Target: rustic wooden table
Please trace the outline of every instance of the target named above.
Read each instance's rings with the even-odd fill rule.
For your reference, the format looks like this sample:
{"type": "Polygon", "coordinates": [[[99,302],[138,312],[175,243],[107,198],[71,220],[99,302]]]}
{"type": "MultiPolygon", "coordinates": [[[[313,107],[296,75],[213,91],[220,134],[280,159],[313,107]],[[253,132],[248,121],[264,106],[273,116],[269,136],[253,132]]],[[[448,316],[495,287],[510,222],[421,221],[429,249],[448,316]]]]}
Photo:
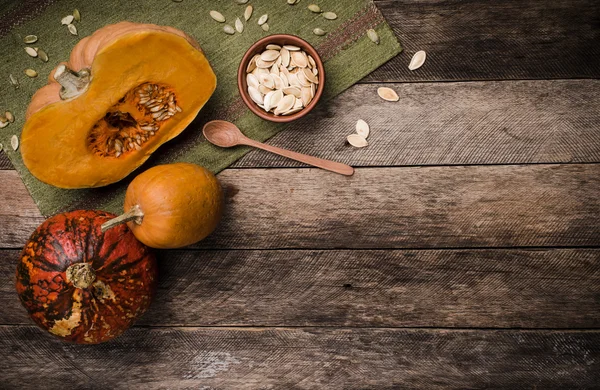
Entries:
{"type": "Polygon", "coordinates": [[[62,343],[32,326],[14,291],[14,271],[20,248],[42,218],[15,172],[2,159],[0,217],[0,387],[10,389],[96,388],[101,389],[231,389],[478,388],[536,389],[598,388],[600,381],[600,2],[593,0],[501,0],[493,1],[385,0],[377,3],[406,48],[405,52],[317,112],[271,140],[276,145],[358,166],[352,179],[308,168],[263,152],[253,152],[219,175],[227,190],[228,213],[218,231],[199,247],[160,253],[161,281],[156,301],[140,323],[116,341],[102,346],[75,346],[62,343]],[[370,146],[359,151],[343,141],[360,117],[371,124],[370,146]],[[398,104],[381,102],[375,92],[379,85],[394,87],[402,98],[398,104]],[[412,53],[426,49],[429,61],[416,72],[406,69],[412,53]]]}

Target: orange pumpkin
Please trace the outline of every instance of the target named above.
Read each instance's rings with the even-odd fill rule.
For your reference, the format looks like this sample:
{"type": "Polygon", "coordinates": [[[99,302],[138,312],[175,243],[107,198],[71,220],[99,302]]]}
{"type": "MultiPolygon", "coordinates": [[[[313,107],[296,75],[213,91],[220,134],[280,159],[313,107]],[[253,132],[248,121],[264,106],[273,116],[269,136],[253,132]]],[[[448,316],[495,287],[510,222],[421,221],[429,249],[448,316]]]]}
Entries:
{"type": "Polygon", "coordinates": [[[191,122],[216,89],[216,76],[198,44],[183,32],[173,28],[147,24],[121,22],[101,29],[80,41],[73,49],[68,63],[62,63],[51,73],[48,84],[35,93],[27,110],[27,118],[21,137],[21,152],[24,164],[41,181],[62,188],[98,187],[119,181],[143,163],[161,145],[180,134],[191,122]]]}
{"type": "Polygon", "coordinates": [[[223,212],[223,194],[218,180],[211,172],[200,166],[188,163],[177,163],[152,167],[139,175],[128,185],[124,205],[124,214],[102,225],[103,232],[125,221],[138,240],[150,247],[163,249],[183,247],[198,242],[210,234],[218,224],[223,212]]]}

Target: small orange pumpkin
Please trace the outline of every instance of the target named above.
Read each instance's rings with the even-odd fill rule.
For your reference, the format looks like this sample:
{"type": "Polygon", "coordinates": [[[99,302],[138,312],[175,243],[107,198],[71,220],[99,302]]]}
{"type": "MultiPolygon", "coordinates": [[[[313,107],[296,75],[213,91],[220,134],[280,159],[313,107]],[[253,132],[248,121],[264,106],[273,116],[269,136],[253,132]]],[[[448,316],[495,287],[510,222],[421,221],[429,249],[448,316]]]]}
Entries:
{"type": "Polygon", "coordinates": [[[101,229],[105,231],[119,224],[126,222],[137,239],[148,246],[161,249],[178,248],[193,244],[205,238],[215,229],[222,215],[223,209],[223,194],[218,180],[211,172],[200,166],[188,163],[177,163],[156,166],[147,170],[136,177],[127,188],[124,205],[124,214],[103,224],[101,229]]]}
{"type": "Polygon", "coordinates": [[[68,63],[62,63],[51,73],[48,84],[35,93],[27,110],[27,118],[21,137],[21,152],[24,164],[41,181],[62,188],[98,187],[119,181],[143,163],[159,146],[178,135],[188,126],[216,89],[216,77],[208,61],[197,43],[180,30],[156,25],[121,22],[101,29],[80,41],[73,49],[68,63]]]}

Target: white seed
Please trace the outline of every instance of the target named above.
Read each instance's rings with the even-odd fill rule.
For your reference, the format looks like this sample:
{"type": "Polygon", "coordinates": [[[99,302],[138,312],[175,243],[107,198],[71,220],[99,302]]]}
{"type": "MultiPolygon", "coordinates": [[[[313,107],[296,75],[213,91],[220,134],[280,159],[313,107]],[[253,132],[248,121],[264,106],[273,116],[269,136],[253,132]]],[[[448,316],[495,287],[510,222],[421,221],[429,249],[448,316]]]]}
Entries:
{"type": "Polygon", "coordinates": [[[291,87],[291,86],[282,89],[282,92],[287,95],[293,95],[298,98],[301,98],[301,92],[300,88],[296,87],[291,87]]]}
{"type": "Polygon", "coordinates": [[[293,5],[295,4],[297,0],[287,0],[287,2],[289,5],[293,5]]]}
{"type": "Polygon", "coordinates": [[[301,91],[301,100],[304,107],[308,106],[312,100],[311,92],[310,87],[303,87],[301,91]]]}
{"type": "Polygon", "coordinates": [[[319,28],[315,28],[314,30],[313,28],[313,33],[318,36],[322,36],[326,35],[326,33],[323,29],[319,28]]]}
{"type": "Polygon", "coordinates": [[[252,5],[248,5],[245,10],[244,15],[244,16],[245,21],[248,21],[251,17],[253,12],[253,8],[252,5]]]}
{"type": "Polygon", "coordinates": [[[76,26],[72,24],[70,24],[67,26],[69,31],[72,35],[78,35],[76,26]]]}
{"type": "Polygon", "coordinates": [[[373,29],[370,29],[366,31],[369,39],[376,44],[379,44],[379,36],[377,32],[373,29]]]}
{"type": "Polygon", "coordinates": [[[335,13],[331,12],[326,12],[322,14],[323,17],[328,20],[333,20],[337,19],[337,15],[335,13]]]}
{"type": "Polygon", "coordinates": [[[19,140],[17,135],[13,135],[11,138],[11,146],[14,152],[15,151],[18,149],[19,145],[19,140]]]}
{"type": "Polygon", "coordinates": [[[308,66],[308,60],[306,56],[303,52],[299,51],[294,51],[292,52],[291,53],[291,58],[295,64],[299,67],[304,68],[308,66]]]}
{"type": "Polygon", "coordinates": [[[258,78],[254,75],[250,73],[246,76],[247,85],[251,87],[258,88],[259,84],[260,84],[258,78]]]}
{"type": "Polygon", "coordinates": [[[312,56],[308,55],[308,59],[310,67],[312,68],[316,68],[316,64],[315,61],[312,56]]]}
{"type": "Polygon", "coordinates": [[[38,73],[35,70],[31,69],[28,68],[27,70],[26,68],[24,72],[28,77],[33,78],[37,77],[38,73]]]}
{"type": "Polygon", "coordinates": [[[223,30],[226,34],[232,35],[235,34],[235,30],[232,26],[228,25],[224,25],[223,30]]]}
{"type": "Polygon", "coordinates": [[[10,111],[6,111],[4,115],[8,121],[8,122],[13,123],[15,120],[14,116],[10,111]]]}
{"type": "Polygon", "coordinates": [[[235,29],[236,29],[238,33],[242,33],[244,29],[244,26],[242,22],[238,16],[235,21],[235,29]]]}
{"type": "Polygon", "coordinates": [[[285,116],[294,114],[302,110],[305,107],[295,107],[281,114],[285,116]]]}
{"type": "Polygon", "coordinates": [[[419,68],[424,64],[426,57],[426,52],[424,51],[417,51],[413,56],[408,67],[410,71],[411,70],[415,70],[419,68]]]}
{"type": "Polygon", "coordinates": [[[296,108],[300,108],[304,107],[303,103],[301,99],[296,98],[295,101],[293,108],[295,109],[296,108]]]}
{"type": "Polygon", "coordinates": [[[117,152],[121,152],[123,148],[123,144],[122,143],[119,139],[115,139],[114,142],[114,148],[117,152]]]}
{"type": "Polygon", "coordinates": [[[300,71],[296,73],[296,76],[299,82],[302,87],[310,87],[311,83],[307,80],[305,75],[303,71],[300,71]]]}
{"type": "MultiPolygon", "coordinates": [[[[272,67],[274,63],[274,61],[263,61],[262,58],[258,58],[256,61],[256,63],[257,67],[263,69],[267,69],[272,67]]],[[[269,71],[266,72],[269,73],[269,71]]]]}
{"type": "Polygon", "coordinates": [[[35,43],[38,39],[38,37],[34,35],[28,35],[24,37],[24,43],[29,44],[35,43]]]}
{"type": "Polygon", "coordinates": [[[118,151],[115,153],[115,157],[118,157],[116,158],[120,157],[120,156],[122,153],[118,151]]]}
{"type": "Polygon", "coordinates": [[[315,84],[311,84],[311,88],[310,86],[311,91],[311,95],[314,99],[314,97],[316,93],[316,86],[315,84]]]}
{"type": "Polygon", "coordinates": [[[279,51],[275,50],[267,50],[260,54],[260,59],[266,62],[274,61],[279,57],[280,53],[279,51]]]}
{"type": "Polygon", "coordinates": [[[284,83],[281,77],[277,74],[272,74],[272,78],[274,83],[274,88],[278,90],[283,89],[284,87],[284,83]]]}
{"type": "Polygon", "coordinates": [[[259,87],[258,89],[260,93],[264,95],[272,91],[274,89],[268,87],[264,85],[259,85],[259,87]]]}
{"type": "Polygon", "coordinates": [[[296,101],[296,98],[292,95],[286,95],[280,101],[277,106],[275,110],[275,115],[280,115],[280,114],[289,110],[293,107],[296,101]]]}
{"type": "Polygon", "coordinates": [[[284,45],[283,48],[289,51],[297,51],[301,50],[300,47],[293,45],[284,45]]]}
{"type": "Polygon", "coordinates": [[[266,46],[266,49],[269,50],[278,50],[278,51],[282,49],[283,48],[279,45],[274,44],[270,44],[266,46]]]}
{"type": "Polygon", "coordinates": [[[290,52],[286,48],[282,48],[280,52],[280,55],[282,59],[282,65],[286,68],[289,66],[290,62],[290,52]]]}
{"type": "Polygon", "coordinates": [[[48,62],[49,58],[47,54],[44,50],[40,49],[38,49],[37,53],[39,58],[44,62],[48,62]]]}
{"type": "Polygon", "coordinates": [[[357,134],[352,134],[346,137],[349,144],[355,147],[360,148],[368,146],[368,143],[365,138],[357,134]]]}
{"type": "MultiPolygon", "coordinates": [[[[270,91],[264,96],[263,105],[263,109],[268,112],[269,111],[270,111],[273,105],[272,106],[271,103],[271,99],[274,95],[276,91],[270,91]]],[[[276,104],[274,105],[275,107],[276,105],[276,104]]]]}
{"type": "Polygon", "coordinates": [[[8,126],[9,124],[9,122],[8,121],[4,121],[0,120],[0,129],[8,126]]]}
{"type": "Polygon", "coordinates": [[[182,112],[182,108],[178,106],[176,106],[176,111],[178,112],[182,112]]]}
{"type": "Polygon", "coordinates": [[[368,124],[363,120],[359,119],[356,124],[356,130],[357,134],[361,136],[365,139],[368,138],[370,132],[370,128],[368,124]]]}
{"type": "Polygon", "coordinates": [[[11,74],[9,74],[9,78],[10,82],[14,87],[16,89],[18,89],[20,85],[19,84],[18,79],[17,81],[16,77],[11,74]]]}
{"type": "Polygon", "coordinates": [[[268,32],[270,28],[268,23],[263,23],[265,24],[261,25],[262,30],[266,32],[268,32]]]}
{"type": "Polygon", "coordinates": [[[37,51],[32,47],[26,47],[24,48],[27,54],[32,57],[37,57],[38,55],[37,51]]]}
{"type": "Polygon", "coordinates": [[[74,9],[73,13],[72,14],[75,21],[80,22],[81,18],[81,15],[78,9],[74,9]]]}
{"type": "Polygon", "coordinates": [[[163,109],[163,108],[162,104],[159,104],[151,108],[150,109],[151,112],[157,112],[163,109]]]}
{"type": "Polygon", "coordinates": [[[316,13],[320,13],[321,12],[321,8],[318,5],[314,4],[310,4],[309,6],[308,4],[308,9],[312,12],[316,13]]]}
{"type": "Polygon", "coordinates": [[[379,96],[383,99],[387,101],[391,101],[394,102],[399,101],[399,97],[395,91],[393,89],[385,87],[379,87],[377,91],[379,96]]]}
{"type": "Polygon", "coordinates": [[[253,71],[256,67],[256,59],[261,57],[257,54],[250,60],[246,69],[246,72],[249,73],[253,71]]]}
{"type": "Polygon", "coordinates": [[[236,3],[241,4],[245,4],[249,1],[247,0],[236,0],[236,3]]]}
{"type": "Polygon", "coordinates": [[[271,107],[276,107],[284,96],[284,93],[280,90],[276,90],[278,91],[274,91],[274,93],[271,98],[270,103],[271,103],[271,107]]]}
{"type": "Polygon", "coordinates": [[[209,12],[211,13],[210,14],[211,18],[220,23],[224,23],[226,19],[225,18],[220,12],[213,10],[209,12]]]}
{"type": "Polygon", "coordinates": [[[303,73],[305,77],[310,83],[317,84],[319,83],[318,78],[312,71],[307,68],[303,68],[303,73]]]}
{"type": "Polygon", "coordinates": [[[61,19],[61,24],[64,25],[68,25],[72,23],[74,19],[74,16],[72,15],[67,15],[61,19]]]}
{"type": "Polygon", "coordinates": [[[258,21],[258,25],[262,25],[261,26],[267,22],[268,18],[268,14],[265,14],[261,16],[258,21]]]}
{"type": "Polygon", "coordinates": [[[273,75],[278,75],[279,73],[277,62],[277,60],[272,66],[270,70],[270,73],[273,75]]]}
{"type": "Polygon", "coordinates": [[[258,91],[258,89],[251,87],[249,87],[248,90],[250,96],[253,101],[258,104],[262,105],[264,101],[263,95],[258,91]]]}

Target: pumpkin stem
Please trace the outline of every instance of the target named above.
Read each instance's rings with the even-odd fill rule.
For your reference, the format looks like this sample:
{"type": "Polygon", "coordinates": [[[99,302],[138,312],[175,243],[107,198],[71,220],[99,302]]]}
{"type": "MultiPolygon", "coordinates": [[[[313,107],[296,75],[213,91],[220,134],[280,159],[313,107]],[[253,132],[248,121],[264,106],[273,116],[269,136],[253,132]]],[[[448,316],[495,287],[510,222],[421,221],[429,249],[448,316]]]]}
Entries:
{"type": "Polygon", "coordinates": [[[74,287],[84,289],[88,288],[95,281],[96,277],[95,271],[90,264],[86,263],[75,263],[68,267],[66,271],[66,278],[67,282],[71,282],[74,287]]]}
{"type": "Polygon", "coordinates": [[[57,68],[54,74],[54,78],[62,87],[59,93],[61,99],[65,100],[77,97],[85,91],[88,87],[90,82],[91,76],[89,69],[83,69],[78,72],[73,71],[63,64],[60,64],[57,68]]]}
{"type": "Polygon", "coordinates": [[[123,214],[102,224],[101,227],[101,231],[103,232],[116,226],[127,222],[132,221],[139,225],[141,224],[144,216],[144,214],[139,205],[134,205],[130,210],[123,214]]]}

